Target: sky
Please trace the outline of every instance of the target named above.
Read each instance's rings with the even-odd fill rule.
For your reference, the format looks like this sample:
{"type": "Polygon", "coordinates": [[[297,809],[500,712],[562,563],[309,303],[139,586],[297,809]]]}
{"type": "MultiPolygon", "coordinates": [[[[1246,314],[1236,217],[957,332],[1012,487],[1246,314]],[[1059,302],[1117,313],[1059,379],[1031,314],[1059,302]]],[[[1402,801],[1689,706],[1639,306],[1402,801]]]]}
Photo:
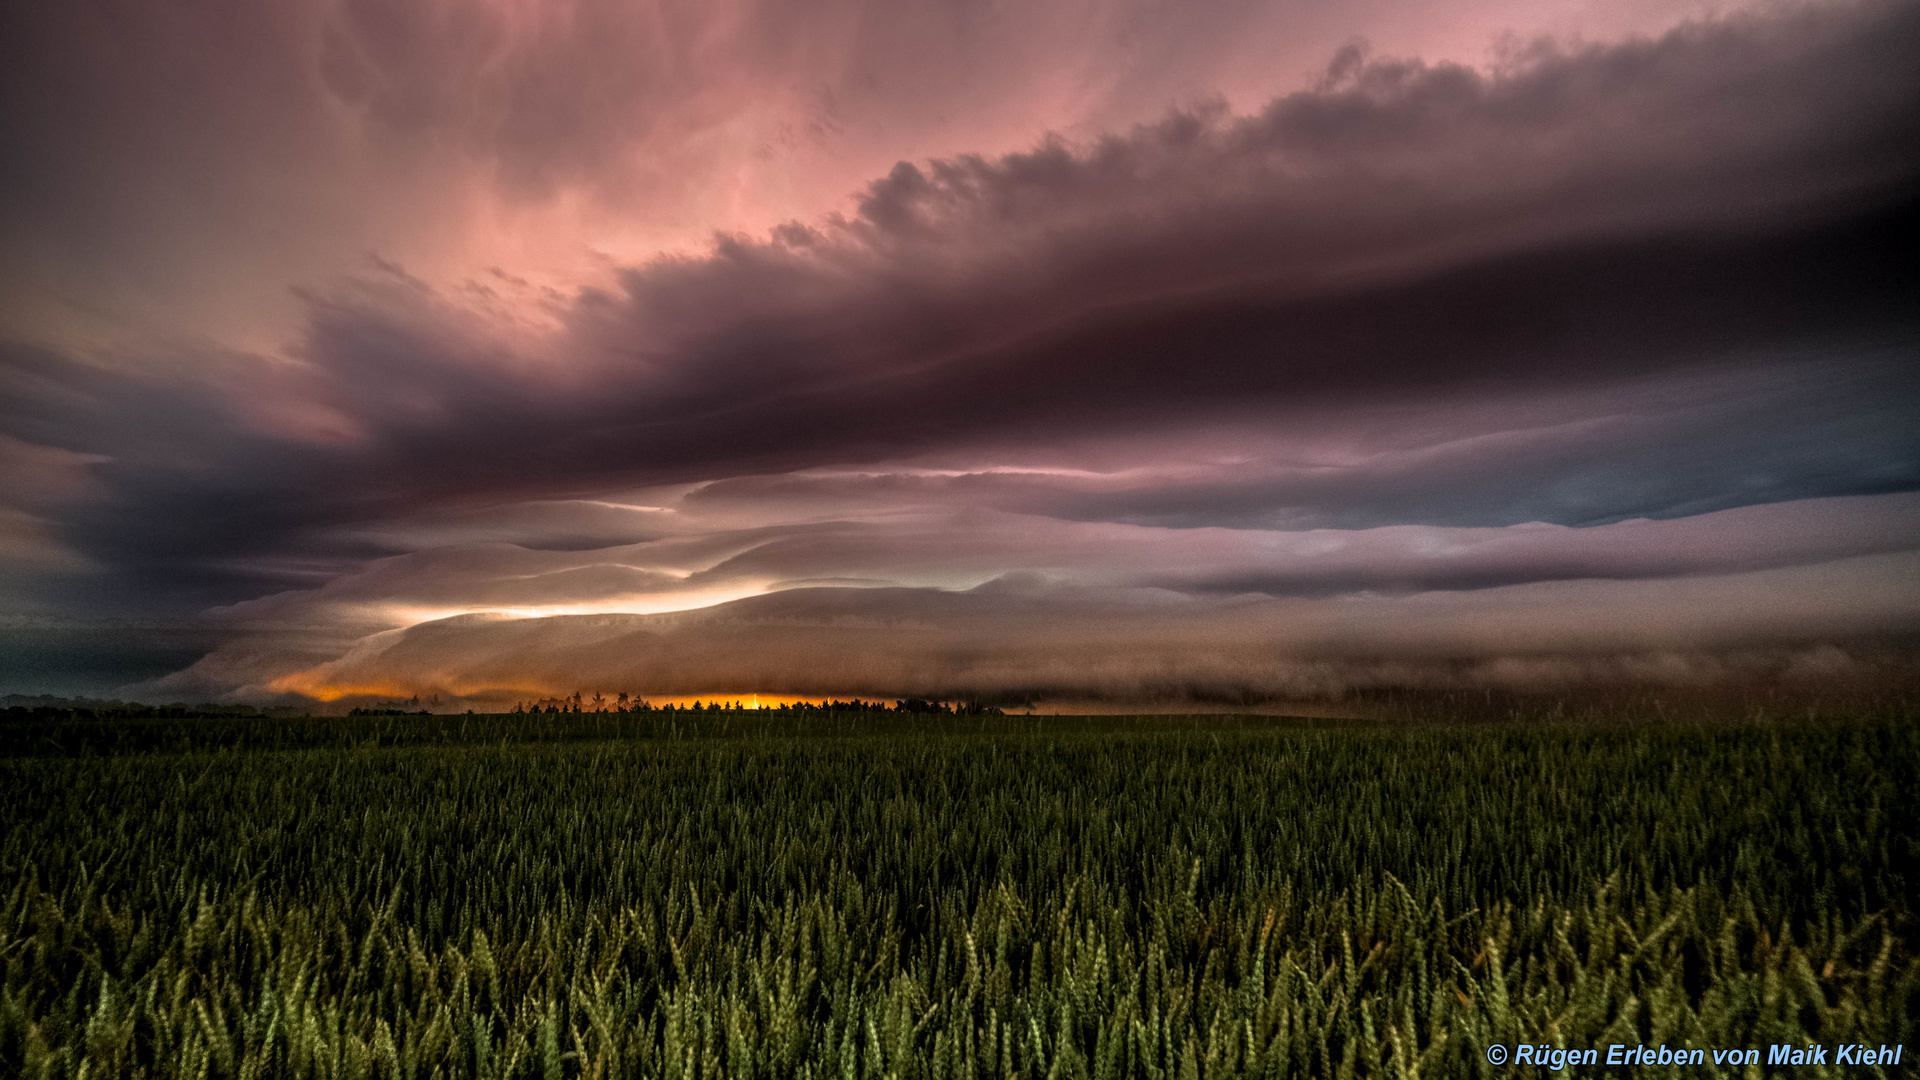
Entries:
{"type": "Polygon", "coordinates": [[[1858,677],[1899,663],[1920,628],[1920,3],[1434,0],[900,0],[463,0],[74,0],[0,15],[0,663],[0,692],[344,705],[420,694],[467,706],[562,694],[855,696],[1165,704],[1327,699],[1374,687],[1688,686],[1858,677]]]}

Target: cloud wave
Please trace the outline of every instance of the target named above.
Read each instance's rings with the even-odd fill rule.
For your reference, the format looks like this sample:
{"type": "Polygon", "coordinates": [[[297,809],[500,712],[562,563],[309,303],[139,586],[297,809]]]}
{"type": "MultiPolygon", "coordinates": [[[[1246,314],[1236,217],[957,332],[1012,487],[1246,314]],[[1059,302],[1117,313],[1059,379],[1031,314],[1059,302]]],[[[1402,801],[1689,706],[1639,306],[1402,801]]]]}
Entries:
{"type": "MultiPolygon", "coordinates": [[[[1920,477],[1920,268],[1912,257],[1920,161],[1920,7],[1890,1],[1769,8],[1605,44],[1528,45],[1489,68],[1338,52],[1315,83],[1246,113],[1215,100],[1107,134],[1046,135],[1023,150],[903,162],[859,191],[849,211],[607,270],[599,285],[563,291],[497,269],[458,285],[384,258],[353,279],[299,288],[300,333],[279,355],[182,337],[88,350],[18,340],[0,350],[0,447],[25,479],[0,489],[0,551],[22,570],[4,596],[16,610],[210,616],[236,637],[180,679],[210,688],[375,686],[404,668],[489,694],[523,677],[420,648],[448,641],[486,657],[513,634],[551,634],[554,673],[618,651],[578,627],[694,605],[899,603],[967,621],[974,604],[1007,634],[858,639],[852,667],[802,642],[682,620],[645,644],[656,678],[678,686],[756,674],[796,693],[801,669],[904,692],[968,686],[1016,694],[1110,664],[1173,684],[1281,686],[1257,671],[1326,639],[1276,629],[1292,617],[1389,653],[1426,650],[1387,620],[1347,622],[1341,600],[1412,613],[1406,625],[1476,656],[1523,645],[1568,597],[1607,610],[1609,649],[1641,648],[1627,627],[1693,626],[1701,641],[1816,639],[1907,627],[1913,598],[1899,587],[1920,477]],[[1031,617],[982,582],[1038,572],[1065,591],[1031,617]],[[1692,624],[1672,609],[1690,589],[1724,616],[1692,624]],[[1102,617],[1157,627],[1137,638],[1104,636],[1102,617]],[[939,657],[1004,656],[976,670],[939,657]],[[1771,588],[1794,604],[1741,599],[1771,588]]],[[[583,3],[573,23],[510,25],[491,8],[410,17],[351,2],[273,30],[313,45],[328,97],[372,140],[418,134],[426,150],[485,160],[491,183],[530,203],[635,183],[630,152],[651,138],[632,108],[654,97],[688,109],[675,78],[598,61],[561,87],[555,60],[646,37],[632,9],[583,3]]],[[[51,195],[0,192],[11,212],[51,195]]],[[[683,40],[662,62],[700,55],[683,40]]]]}

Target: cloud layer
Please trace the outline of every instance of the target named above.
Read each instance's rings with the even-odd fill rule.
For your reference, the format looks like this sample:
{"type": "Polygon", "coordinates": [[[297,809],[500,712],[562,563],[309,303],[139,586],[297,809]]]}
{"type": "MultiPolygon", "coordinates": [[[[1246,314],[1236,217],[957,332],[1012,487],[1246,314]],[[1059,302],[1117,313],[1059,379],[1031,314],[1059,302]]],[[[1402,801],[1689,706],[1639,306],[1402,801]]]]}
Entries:
{"type": "MultiPolygon", "coordinates": [[[[904,161],[862,187],[849,211],[718,238],[711,251],[600,265],[591,284],[560,287],[501,268],[457,280],[387,259],[297,293],[298,331],[283,351],[153,334],[102,345],[18,333],[0,361],[0,451],[12,465],[0,525],[9,609],[37,618],[204,618],[227,642],[165,685],[210,693],[557,690],[566,679],[657,692],[1057,693],[1295,692],[1313,663],[1382,664],[1772,645],[1913,630],[1920,422],[1914,196],[1920,175],[1920,10],[1902,2],[1771,8],[1606,44],[1523,43],[1482,67],[1337,50],[1310,84],[1247,110],[1204,99],[1137,125],[1043,136],[1023,150],[904,161]],[[811,612],[922,630],[803,630],[811,612]]],[[[436,191],[534,208],[668,199],[632,160],[642,147],[693,145],[656,127],[735,109],[757,80],[817,62],[758,10],[750,32],[634,5],[577,5],[566,20],[469,9],[342,4],[235,30],[306,51],[315,78],[248,106],[212,97],[200,111],[245,127],[279,112],[459,159],[476,189],[407,170],[395,204],[427,206],[436,191]],[[692,76],[706,49],[752,76],[692,76]]],[[[98,87],[76,91],[75,161],[115,153],[104,118],[135,122],[98,87]]],[[[13,220],[62,200],[32,174],[3,199],[13,220]]],[[[1103,89],[1094,119],[1155,82],[1103,89]]],[[[255,165],[271,169],[279,142],[260,137],[255,165]]],[[[989,44],[1022,28],[980,25],[989,44]]]]}
{"type": "MultiPolygon", "coordinates": [[[[676,615],[459,616],[368,636],[340,657],[250,688],[320,697],[439,695],[493,702],[558,695],[576,687],[681,696],[766,692],[807,696],[924,694],[937,697],[1021,701],[1052,697],[1157,702],[1336,698],[1352,690],[1384,687],[1550,689],[1636,682],[1670,686],[1715,685],[1759,674],[1774,679],[1812,658],[1837,654],[1841,675],[1860,665],[1843,650],[1806,647],[1808,633],[1843,639],[1913,631],[1920,557],[1905,553],[1833,565],[1656,584],[1605,585],[1589,581],[1507,587],[1482,593],[1209,603],[1125,591],[1061,590],[1031,579],[963,592],[895,589],[796,589],[676,615]]],[[[218,652],[162,686],[230,685],[243,671],[218,652]]]]}

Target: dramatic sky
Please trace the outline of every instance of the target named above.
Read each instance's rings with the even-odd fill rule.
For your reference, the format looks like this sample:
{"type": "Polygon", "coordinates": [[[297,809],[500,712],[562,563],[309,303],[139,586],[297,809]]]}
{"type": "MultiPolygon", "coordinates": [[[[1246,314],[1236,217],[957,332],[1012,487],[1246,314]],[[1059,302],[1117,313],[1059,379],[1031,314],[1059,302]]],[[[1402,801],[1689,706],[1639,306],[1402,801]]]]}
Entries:
{"type": "Polygon", "coordinates": [[[7,6],[0,43],[0,692],[339,703],[414,693],[483,703],[571,691],[1234,702],[1333,694],[1358,686],[1665,684],[1843,675],[1920,631],[1920,3],[1649,0],[696,0],[76,0],[7,6]]]}

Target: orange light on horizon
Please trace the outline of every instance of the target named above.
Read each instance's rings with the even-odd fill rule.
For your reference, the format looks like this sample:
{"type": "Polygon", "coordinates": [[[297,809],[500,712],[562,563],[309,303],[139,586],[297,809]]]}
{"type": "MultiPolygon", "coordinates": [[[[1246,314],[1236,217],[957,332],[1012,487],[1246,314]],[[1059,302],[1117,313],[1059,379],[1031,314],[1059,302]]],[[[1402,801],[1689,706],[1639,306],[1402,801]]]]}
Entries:
{"type": "Polygon", "coordinates": [[[751,693],[747,694],[720,694],[657,696],[635,695],[636,699],[645,701],[656,709],[670,704],[677,708],[685,708],[697,703],[711,705],[716,703],[728,706],[737,704],[744,709],[777,709],[799,704],[818,705],[834,699],[825,697],[751,693]]]}
{"type": "Polygon", "coordinates": [[[326,683],[308,672],[302,671],[273,680],[267,684],[269,690],[282,693],[294,693],[323,702],[332,702],[351,697],[404,699],[419,692],[395,683],[374,683],[355,685],[347,685],[326,683]]]}
{"type": "MultiPolygon", "coordinates": [[[[308,670],[284,676],[268,683],[268,688],[277,692],[298,694],[327,704],[349,698],[402,700],[429,695],[445,698],[451,704],[459,702],[498,703],[507,695],[544,703],[566,700],[573,692],[555,693],[540,689],[503,690],[490,686],[470,696],[456,687],[424,688],[392,682],[332,683],[308,670]]],[[[682,710],[695,704],[735,706],[745,709],[779,709],[799,704],[820,705],[832,700],[851,700],[863,695],[819,696],[766,693],[711,693],[680,695],[651,695],[639,693],[627,695],[630,703],[644,702],[656,709],[669,705],[682,710]]],[[[616,691],[600,691],[601,709],[615,709],[616,691]]],[[[593,712],[593,693],[582,689],[583,708],[593,712]]],[[[866,700],[893,700],[870,697],[866,700]]]]}

